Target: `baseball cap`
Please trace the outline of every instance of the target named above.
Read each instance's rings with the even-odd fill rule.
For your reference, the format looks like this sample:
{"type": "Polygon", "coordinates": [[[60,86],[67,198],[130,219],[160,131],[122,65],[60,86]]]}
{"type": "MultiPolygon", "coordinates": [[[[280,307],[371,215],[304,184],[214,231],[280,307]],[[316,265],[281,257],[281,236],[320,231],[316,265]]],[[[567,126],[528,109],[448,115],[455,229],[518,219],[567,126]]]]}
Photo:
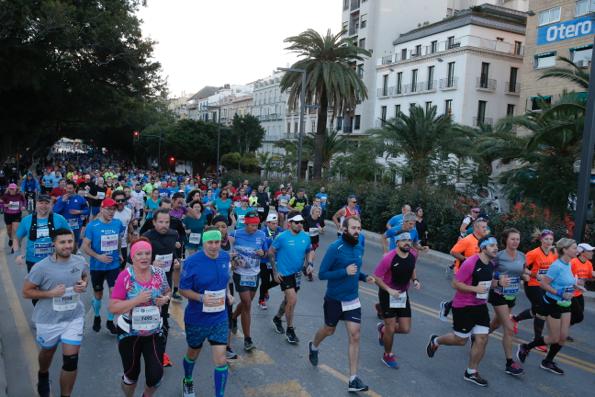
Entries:
{"type": "Polygon", "coordinates": [[[266,219],[266,222],[271,222],[279,220],[277,214],[273,213],[269,213],[266,219]]]}
{"type": "Polygon", "coordinates": [[[40,201],[51,202],[51,197],[49,195],[45,194],[42,194],[38,196],[37,201],[40,201]]]}
{"type": "Polygon", "coordinates": [[[403,232],[395,236],[395,240],[397,241],[406,240],[411,240],[411,234],[407,232],[403,232]]]}
{"type": "Polygon", "coordinates": [[[8,186],[9,189],[17,189],[17,185],[14,183],[10,183],[8,186]]]}
{"type": "Polygon", "coordinates": [[[288,219],[288,221],[293,222],[297,222],[304,221],[304,219],[301,214],[296,214],[298,215],[295,215],[291,218],[288,219]]]}
{"type": "Polygon", "coordinates": [[[101,203],[101,208],[116,207],[117,205],[116,201],[111,198],[105,198],[101,203]]]}
{"type": "Polygon", "coordinates": [[[581,253],[587,251],[594,251],[595,249],[595,247],[594,247],[587,243],[580,243],[578,246],[578,252],[581,253]]]}

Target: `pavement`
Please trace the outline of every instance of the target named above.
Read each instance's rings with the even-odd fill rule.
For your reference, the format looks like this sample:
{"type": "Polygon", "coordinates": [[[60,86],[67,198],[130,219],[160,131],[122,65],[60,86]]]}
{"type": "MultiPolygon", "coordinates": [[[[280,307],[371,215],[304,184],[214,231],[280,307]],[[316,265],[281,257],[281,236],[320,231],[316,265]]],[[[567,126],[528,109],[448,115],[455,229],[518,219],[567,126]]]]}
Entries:
{"type": "MultiPolygon", "coordinates": [[[[482,391],[492,396],[514,393],[526,397],[591,396],[595,383],[595,305],[587,304],[585,320],[570,330],[575,341],[564,347],[556,360],[566,373],[562,378],[538,368],[542,353],[532,352],[524,366],[526,373],[523,377],[513,378],[505,374],[500,331],[491,335],[480,369],[482,376],[490,382],[487,390],[463,381],[463,372],[467,364],[469,347],[441,347],[432,360],[424,353],[428,336],[433,333],[442,334],[450,331],[451,325],[438,320],[439,301],[452,297],[453,292],[444,270],[447,257],[433,252],[420,255],[417,266],[418,277],[422,284],[421,290],[410,291],[413,314],[411,334],[396,336],[394,351],[400,366],[398,370],[389,369],[381,363],[382,348],[378,345],[376,327],[377,319],[373,306],[376,301],[377,289],[373,285],[361,284],[362,320],[360,357],[358,375],[371,387],[366,396],[406,396],[433,395],[467,397],[476,396],[482,391]]],[[[244,353],[241,330],[231,344],[241,357],[230,364],[230,373],[226,395],[236,397],[278,397],[347,396],[347,336],[340,324],[337,332],[322,343],[320,349],[320,364],[314,369],[307,360],[307,343],[323,322],[322,304],[326,283],[315,279],[312,283],[304,281],[296,310],[296,332],[301,341],[297,346],[289,345],[282,336],[273,331],[271,320],[282,297],[278,288],[272,289],[268,310],[260,310],[255,302],[252,308],[252,337],[257,348],[251,353],[244,353]]],[[[8,397],[34,396],[37,366],[37,348],[34,341],[35,332],[30,321],[32,306],[20,293],[26,269],[15,265],[13,255],[8,255],[4,229],[0,233],[0,303],[0,333],[3,343],[8,397]]],[[[116,340],[104,327],[98,334],[91,330],[90,292],[83,299],[87,308],[85,335],[80,356],[78,377],[73,396],[120,396],[119,381],[122,371],[116,340]]],[[[167,369],[157,396],[181,396],[182,358],[186,349],[183,319],[184,302],[171,304],[172,325],[167,350],[175,366],[167,369]]],[[[213,369],[209,346],[205,348],[197,362],[194,374],[197,396],[213,395],[212,377],[213,369]]],[[[382,251],[374,235],[368,235],[363,269],[370,274],[382,256],[382,251]]],[[[318,266],[327,247],[337,236],[330,226],[322,238],[316,261],[318,266]]],[[[55,397],[58,393],[61,358],[59,350],[50,372],[55,397]]],[[[521,322],[515,343],[532,339],[532,321],[521,322]]],[[[516,314],[530,305],[522,293],[514,310],[516,314]]],[[[102,314],[108,304],[105,297],[102,314]]],[[[145,382],[141,373],[140,386],[145,382]]]]}

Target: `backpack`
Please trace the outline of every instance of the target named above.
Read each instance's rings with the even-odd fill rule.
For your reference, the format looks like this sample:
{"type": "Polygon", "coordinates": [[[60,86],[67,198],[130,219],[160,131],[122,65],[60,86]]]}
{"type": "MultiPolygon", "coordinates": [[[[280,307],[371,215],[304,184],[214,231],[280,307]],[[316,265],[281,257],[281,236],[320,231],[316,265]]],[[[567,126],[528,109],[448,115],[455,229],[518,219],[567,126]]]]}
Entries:
{"type": "MultiPolygon", "coordinates": [[[[29,231],[29,241],[33,241],[37,240],[37,232],[38,224],[37,219],[37,215],[35,212],[32,214],[31,227],[29,231]]],[[[54,219],[54,215],[51,211],[48,216],[48,223],[49,235],[52,239],[55,233],[54,219]]]]}

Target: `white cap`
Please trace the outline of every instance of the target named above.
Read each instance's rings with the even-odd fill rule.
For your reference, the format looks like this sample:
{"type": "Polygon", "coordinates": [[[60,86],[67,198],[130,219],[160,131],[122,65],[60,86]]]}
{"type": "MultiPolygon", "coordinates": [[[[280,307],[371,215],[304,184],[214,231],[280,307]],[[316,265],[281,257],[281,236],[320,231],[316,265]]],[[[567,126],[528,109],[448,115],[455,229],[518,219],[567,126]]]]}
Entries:
{"type": "Polygon", "coordinates": [[[278,219],[278,217],[276,213],[269,213],[266,219],[266,222],[277,221],[278,219]]]}
{"type": "Polygon", "coordinates": [[[299,221],[304,221],[304,219],[301,214],[296,214],[298,215],[295,215],[291,218],[288,219],[288,221],[298,222],[299,221]]]}
{"type": "Polygon", "coordinates": [[[582,243],[578,245],[578,252],[581,253],[587,251],[594,251],[595,249],[595,247],[594,247],[587,243],[582,243]]]}

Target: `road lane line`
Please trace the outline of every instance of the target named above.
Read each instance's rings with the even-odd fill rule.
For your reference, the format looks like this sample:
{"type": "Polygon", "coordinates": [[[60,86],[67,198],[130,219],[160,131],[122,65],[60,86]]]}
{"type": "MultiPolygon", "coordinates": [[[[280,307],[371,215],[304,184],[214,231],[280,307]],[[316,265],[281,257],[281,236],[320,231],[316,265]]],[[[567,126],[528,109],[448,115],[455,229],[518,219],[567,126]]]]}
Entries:
{"type": "MultiPolygon", "coordinates": [[[[349,383],[349,377],[340,372],[333,368],[325,364],[321,364],[317,367],[328,373],[339,380],[345,383],[349,383]]],[[[377,393],[372,390],[368,390],[367,392],[361,392],[361,394],[363,394],[374,397],[382,397],[381,395],[377,393]]]]}
{"type": "MultiPolygon", "coordinates": [[[[0,276],[6,294],[8,299],[8,304],[13,315],[20,341],[24,351],[28,364],[30,380],[32,388],[37,382],[38,349],[34,341],[35,339],[31,331],[23,309],[20,302],[18,295],[8,268],[8,263],[4,249],[0,247],[0,276]]],[[[0,242],[4,243],[6,235],[5,229],[0,230],[0,242]]],[[[33,395],[37,395],[36,389],[32,389],[33,395]]],[[[6,343],[9,341],[3,341],[6,343]]]]}

